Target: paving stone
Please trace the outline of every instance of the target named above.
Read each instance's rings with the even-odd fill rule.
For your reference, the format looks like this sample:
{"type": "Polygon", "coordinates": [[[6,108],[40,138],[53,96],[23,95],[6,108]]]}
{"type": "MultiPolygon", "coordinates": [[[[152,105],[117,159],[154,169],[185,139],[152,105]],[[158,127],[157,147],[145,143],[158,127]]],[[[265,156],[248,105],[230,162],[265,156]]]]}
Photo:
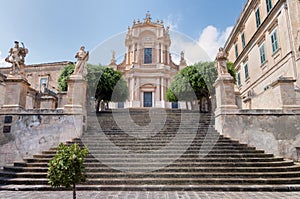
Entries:
{"type": "MultiPolygon", "coordinates": [[[[121,199],[125,198],[132,199],[162,199],[160,198],[169,199],[239,199],[300,199],[300,192],[125,192],[87,191],[77,191],[77,198],[82,199],[121,199]]],[[[0,191],[0,199],[72,199],[72,191],[43,191],[45,192],[37,191],[0,191]]]]}

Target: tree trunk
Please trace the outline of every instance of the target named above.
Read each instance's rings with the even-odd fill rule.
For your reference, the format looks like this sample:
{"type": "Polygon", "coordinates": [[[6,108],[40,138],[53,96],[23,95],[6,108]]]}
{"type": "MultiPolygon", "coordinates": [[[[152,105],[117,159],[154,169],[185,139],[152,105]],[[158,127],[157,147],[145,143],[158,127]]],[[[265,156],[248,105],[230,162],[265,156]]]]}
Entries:
{"type": "Polygon", "coordinates": [[[73,185],[73,199],[76,199],[76,187],[74,182],[73,185]]]}
{"type": "Polygon", "coordinates": [[[208,112],[212,112],[212,103],[210,97],[209,99],[209,95],[207,95],[206,98],[207,98],[208,108],[208,112]]]}
{"type": "Polygon", "coordinates": [[[100,101],[101,100],[97,99],[96,109],[96,113],[99,113],[100,105],[100,101]]]}
{"type": "Polygon", "coordinates": [[[186,105],[186,109],[189,110],[188,105],[188,101],[185,101],[186,105]]]}
{"type": "Polygon", "coordinates": [[[199,109],[200,114],[202,111],[202,99],[201,97],[198,101],[199,109]]]}
{"type": "Polygon", "coordinates": [[[196,109],[194,108],[194,104],[193,101],[190,101],[191,106],[191,110],[192,110],[196,109]]]}

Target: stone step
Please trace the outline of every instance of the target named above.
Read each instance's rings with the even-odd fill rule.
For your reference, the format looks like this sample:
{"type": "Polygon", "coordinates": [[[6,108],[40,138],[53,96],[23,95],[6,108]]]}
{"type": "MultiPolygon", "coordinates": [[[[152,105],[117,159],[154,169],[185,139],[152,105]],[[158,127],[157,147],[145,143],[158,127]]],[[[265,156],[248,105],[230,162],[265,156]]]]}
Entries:
{"type": "MultiPolygon", "coordinates": [[[[196,112],[184,111],[168,111],[163,115],[160,110],[150,110],[155,112],[151,121],[148,109],[129,109],[130,117],[126,112],[118,110],[118,122],[128,123],[129,116],[136,124],[120,129],[110,112],[92,115],[88,115],[88,131],[84,133],[82,138],[76,138],[66,144],[70,145],[77,142],[81,147],[86,145],[89,149],[90,153],[85,160],[85,164],[88,178],[87,183],[76,186],[80,190],[177,190],[250,190],[300,190],[300,166],[280,157],[274,157],[273,155],[230,139],[218,134],[214,129],[214,119],[212,114],[200,114],[196,112]],[[174,142],[179,131],[179,127],[182,138],[179,142],[174,142]],[[149,124],[158,126],[152,130],[147,129],[149,124]],[[111,148],[112,143],[119,148],[118,150],[111,148]],[[161,118],[167,116],[166,121],[159,122],[161,118]],[[103,139],[104,135],[111,143],[110,143],[103,139]],[[124,155],[118,151],[123,149],[124,155]],[[163,150],[166,146],[171,148],[163,150]],[[182,150],[186,146],[187,150],[182,150]]],[[[14,188],[22,190],[53,190],[49,185],[46,176],[49,161],[54,157],[57,148],[53,147],[21,162],[16,162],[10,166],[6,166],[0,173],[0,190],[10,190],[14,188]]]]}
{"type": "MultiPolygon", "coordinates": [[[[209,172],[204,173],[202,172],[172,172],[166,173],[162,172],[144,173],[138,174],[140,173],[131,173],[121,172],[117,173],[117,172],[113,173],[101,172],[86,172],[88,179],[99,178],[104,178],[109,179],[113,178],[124,179],[128,179],[128,177],[135,178],[157,178],[155,177],[164,178],[173,178],[171,179],[178,178],[259,178],[296,178],[300,178],[300,171],[296,172],[279,172],[259,173],[251,172],[253,173],[233,172],[229,173],[209,172]]],[[[17,172],[19,173],[11,172],[1,172],[2,176],[8,178],[47,178],[47,174],[43,172],[17,172]]]]}
{"type": "MultiPolygon", "coordinates": [[[[214,158],[225,157],[229,158],[238,157],[273,157],[273,154],[257,153],[206,153],[201,151],[200,153],[194,154],[183,154],[179,157],[184,157],[184,158],[188,157],[193,158],[197,158],[202,155],[206,157],[216,157],[214,158]]],[[[158,159],[163,158],[162,156],[168,157],[170,158],[172,157],[177,158],[179,154],[173,153],[175,154],[155,153],[151,153],[151,151],[148,155],[148,153],[142,153],[124,154],[124,155],[119,153],[115,154],[111,153],[112,154],[106,153],[108,154],[99,154],[104,158],[118,158],[116,159],[123,158],[131,158],[133,155],[135,159],[141,159],[150,158],[148,159],[154,158],[158,159]]],[[[54,156],[55,155],[47,154],[37,154],[32,156],[34,157],[32,158],[53,158],[54,156]]],[[[89,154],[88,157],[92,157],[89,154]]],[[[94,156],[98,154],[93,154],[94,156]]]]}
{"type": "MultiPolygon", "coordinates": [[[[230,149],[238,150],[245,150],[243,149],[250,150],[255,150],[255,147],[236,146],[235,147],[231,146],[212,146],[214,147],[208,146],[190,146],[187,150],[187,151],[194,150],[198,150],[199,152],[200,148],[202,150],[232,150],[230,149]]],[[[51,148],[50,147],[49,151],[44,151],[41,153],[48,153],[48,152],[52,154],[54,152],[56,152],[57,148],[55,147],[51,148]]],[[[143,150],[147,151],[153,148],[149,147],[135,147],[136,150],[143,150]]],[[[100,150],[106,147],[103,146],[95,147],[90,148],[92,147],[86,146],[91,149],[89,150],[100,150]]],[[[177,147],[171,147],[171,146],[167,148],[170,150],[175,150],[179,148],[177,147]]],[[[112,148],[111,150],[113,150],[112,148]]]]}
{"type": "MultiPolygon", "coordinates": [[[[279,167],[288,166],[292,166],[294,165],[293,161],[289,161],[269,162],[202,162],[186,161],[182,162],[176,161],[171,163],[172,167],[185,167],[189,166],[196,167],[208,167],[206,166],[215,167],[219,166],[226,167],[238,167],[236,166],[243,167],[262,167],[273,166],[279,167]]],[[[31,163],[25,162],[14,162],[14,166],[17,167],[48,167],[48,162],[35,162],[31,163]]],[[[162,164],[160,163],[154,163],[132,162],[123,162],[122,165],[125,166],[137,167],[154,166],[158,166],[162,164]]],[[[103,167],[107,167],[107,166],[99,162],[95,161],[96,162],[86,162],[85,165],[87,167],[96,167],[98,168],[103,167]]],[[[109,165],[113,167],[118,166],[119,166],[119,162],[110,162],[109,165]]]]}
{"type": "MultiPolygon", "coordinates": [[[[158,159],[163,163],[166,162],[183,162],[187,161],[198,162],[264,162],[269,163],[279,161],[283,161],[283,158],[279,157],[260,158],[256,157],[248,157],[250,158],[243,157],[229,158],[225,157],[221,157],[217,158],[212,157],[196,158],[198,159],[193,158],[189,158],[187,157],[178,159],[174,161],[174,158],[164,157],[158,159]]],[[[118,162],[122,163],[127,162],[140,162],[136,159],[132,159],[122,158],[117,159],[113,158],[109,157],[111,158],[102,158],[100,159],[106,162],[118,162]]],[[[47,162],[47,163],[53,158],[24,158],[24,161],[29,163],[36,162],[47,162]]],[[[91,157],[87,157],[84,162],[98,162],[97,158],[91,157]]]]}
{"type": "MultiPolygon", "coordinates": [[[[187,149],[184,153],[185,154],[204,154],[222,154],[220,153],[227,154],[232,154],[239,153],[237,154],[252,153],[257,153],[261,154],[265,152],[262,150],[251,150],[243,149],[245,150],[226,149],[222,149],[206,150],[202,149],[200,153],[200,150],[191,149],[187,149]]],[[[98,150],[93,148],[94,149],[89,149],[90,154],[94,155],[99,154],[117,154],[119,153],[119,149],[112,149],[107,148],[103,150],[103,148],[102,147],[102,151],[100,147],[98,150]]],[[[167,149],[160,152],[159,154],[175,154],[182,153],[182,150],[171,149],[167,149]]],[[[53,150],[51,151],[44,151],[39,155],[53,155],[53,157],[56,153],[57,152],[53,150]]],[[[146,153],[147,151],[143,149],[139,149],[141,150],[135,150],[131,152],[142,153],[146,153]]]]}
{"type": "MultiPolygon", "coordinates": [[[[181,167],[175,167],[169,166],[158,170],[161,172],[201,172],[205,173],[210,172],[219,172],[223,173],[238,172],[250,173],[255,172],[289,172],[293,171],[298,172],[300,171],[299,166],[294,165],[292,166],[287,166],[289,167],[284,166],[274,167],[228,167],[221,166],[215,167],[195,167],[191,166],[181,167]]],[[[113,169],[109,167],[95,168],[90,167],[86,168],[87,173],[88,172],[109,172],[113,173],[116,172],[116,169],[126,171],[130,170],[134,170],[134,172],[141,172],[156,171],[158,167],[149,165],[148,167],[136,167],[133,169],[126,166],[120,165],[118,166],[117,166],[113,169]]],[[[5,172],[47,172],[48,168],[46,167],[21,167],[9,166],[5,166],[4,169],[5,172]]]]}
{"type": "MultiPolygon", "coordinates": [[[[251,186],[251,184],[255,184],[274,185],[281,184],[279,185],[289,184],[289,185],[293,184],[300,185],[300,178],[292,178],[288,179],[284,178],[261,178],[256,178],[122,178],[124,179],[114,178],[110,179],[104,178],[93,178],[87,180],[86,185],[117,185],[121,186],[134,185],[170,185],[168,184],[175,185],[186,185],[190,184],[195,185],[209,185],[207,184],[216,185],[232,184],[241,185],[246,185],[251,186]]],[[[6,184],[17,184],[22,185],[20,184],[33,185],[48,185],[48,178],[37,178],[28,180],[28,178],[12,178],[6,180],[6,184]]]]}

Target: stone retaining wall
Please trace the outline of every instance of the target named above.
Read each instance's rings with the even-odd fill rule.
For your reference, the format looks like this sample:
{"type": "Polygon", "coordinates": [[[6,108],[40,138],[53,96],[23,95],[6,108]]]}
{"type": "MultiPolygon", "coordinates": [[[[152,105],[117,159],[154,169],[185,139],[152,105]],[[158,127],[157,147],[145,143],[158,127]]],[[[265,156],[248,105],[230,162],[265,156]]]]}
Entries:
{"type": "Polygon", "coordinates": [[[79,114],[78,115],[66,114],[62,111],[54,110],[34,110],[11,114],[0,113],[0,168],[7,164],[11,164],[15,161],[21,160],[26,157],[32,157],[33,154],[37,154],[44,150],[47,150],[52,147],[57,147],[59,143],[68,141],[73,138],[80,137],[82,133],[83,123],[83,116],[79,114]],[[5,115],[8,120],[11,115],[12,120],[11,122],[7,121],[5,122],[5,115]],[[10,132],[3,133],[9,129],[10,127],[10,132]]]}
{"type": "Polygon", "coordinates": [[[242,143],[245,143],[263,150],[267,153],[271,153],[276,156],[280,156],[288,159],[299,160],[296,147],[300,147],[300,112],[286,112],[279,110],[241,110],[234,114],[233,113],[216,115],[216,130],[225,136],[238,140],[242,143]]]}

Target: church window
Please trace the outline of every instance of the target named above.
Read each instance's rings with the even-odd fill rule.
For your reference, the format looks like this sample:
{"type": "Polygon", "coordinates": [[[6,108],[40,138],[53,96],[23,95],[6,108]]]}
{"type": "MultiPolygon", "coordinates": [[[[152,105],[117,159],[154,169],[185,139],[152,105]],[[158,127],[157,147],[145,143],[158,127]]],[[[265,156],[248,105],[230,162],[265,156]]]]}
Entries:
{"type": "Polygon", "coordinates": [[[152,48],[145,48],[144,51],[144,64],[151,64],[152,62],[152,48]]]}

